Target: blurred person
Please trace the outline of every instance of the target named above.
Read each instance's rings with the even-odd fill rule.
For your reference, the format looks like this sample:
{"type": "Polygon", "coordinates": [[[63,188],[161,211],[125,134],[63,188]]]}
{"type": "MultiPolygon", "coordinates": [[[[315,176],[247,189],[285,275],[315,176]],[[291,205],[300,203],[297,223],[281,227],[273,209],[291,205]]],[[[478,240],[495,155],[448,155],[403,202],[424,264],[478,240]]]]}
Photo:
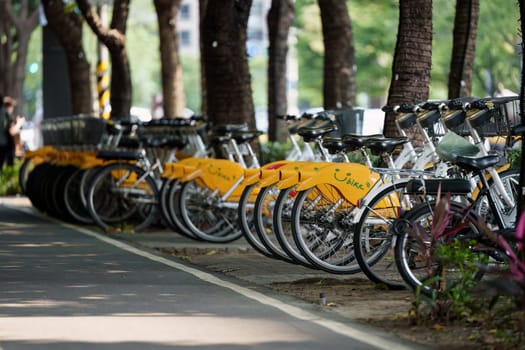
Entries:
{"type": "Polygon", "coordinates": [[[16,106],[16,100],[8,96],[3,96],[2,107],[0,111],[0,124],[1,128],[0,133],[0,170],[3,168],[4,164],[11,167],[14,163],[16,144],[16,139],[20,140],[20,130],[25,122],[25,117],[18,115],[14,116],[14,110],[16,106]]]}

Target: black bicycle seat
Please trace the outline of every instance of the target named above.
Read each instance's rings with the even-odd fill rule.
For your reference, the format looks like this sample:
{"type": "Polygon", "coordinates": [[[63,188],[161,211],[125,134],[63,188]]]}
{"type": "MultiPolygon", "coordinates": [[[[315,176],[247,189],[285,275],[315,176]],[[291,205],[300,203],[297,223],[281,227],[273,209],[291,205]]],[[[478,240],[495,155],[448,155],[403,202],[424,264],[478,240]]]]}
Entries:
{"type": "Polygon", "coordinates": [[[297,133],[303,138],[305,142],[310,142],[325,135],[337,130],[337,126],[335,124],[331,123],[330,124],[325,126],[319,127],[320,126],[312,127],[301,127],[298,131],[297,133]]]}
{"type": "Polygon", "coordinates": [[[375,138],[369,139],[366,143],[366,147],[370,148],[371,151],[375,154],[379,154],[385,152],[390,153],[397,147],[404,144],[409,142],[409,139],[406,137],[399,137],[395,138],[375,138]]]}
{"type": "Polygon", "coordinates": [[[471,171],[479,171],[495,165],[500,161],[500,157],[497,155],[486,155],[488,156],[477,157],[457,156],[454,162],[455,164],[464,169],[471,171]]]}

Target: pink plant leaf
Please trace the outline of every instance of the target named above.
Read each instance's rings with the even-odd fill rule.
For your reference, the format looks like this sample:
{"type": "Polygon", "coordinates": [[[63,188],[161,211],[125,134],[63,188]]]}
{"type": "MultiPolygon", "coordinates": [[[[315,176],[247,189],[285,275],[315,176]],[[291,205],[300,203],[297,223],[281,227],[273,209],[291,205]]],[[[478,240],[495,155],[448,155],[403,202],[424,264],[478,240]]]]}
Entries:
{"type": "Polygon", "coordinates": [[[525,237],[525,212],[523,212],[520,217],[520,219],[516,228],[516,233],[517,243],[518,249],[522,250],[525,237]]]}

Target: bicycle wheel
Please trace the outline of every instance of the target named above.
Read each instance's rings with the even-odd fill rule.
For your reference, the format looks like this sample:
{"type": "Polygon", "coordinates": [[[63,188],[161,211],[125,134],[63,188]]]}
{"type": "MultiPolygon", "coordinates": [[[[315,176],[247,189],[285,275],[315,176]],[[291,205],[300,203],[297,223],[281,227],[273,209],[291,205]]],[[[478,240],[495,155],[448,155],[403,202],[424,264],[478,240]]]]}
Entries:
{"type": "Polygon", "coordinates": [[[42,163],[43,159],[40,157],[32,157],[24,160],[19,170],[18,177],[19,182],[22,192],[23,193],[27,195],[27,183],[29,176],[29,175],[37,165],[42,163]]]}
{"type": "Polygon", "coordinates": [[[362,271],[372,282],[384,285],[391,289],[404,289],[406,286],[399,273],[395,264],[393,246],[392,247],[393,235],[391,228],[392,225],[401,213],[411,208],[414,198],[408,196],[405,192],[406,182],[402,182],[395,184],[387,185],[371,199],[363,199],[361,207],[361,211],[358,224],[354,227],[354,250],[357,261],[362,271]]]}
{"type": "MultiPolygon", "coordinates": [[[[503,220],[504,227],[498,227],[498,221],[489,202],[489,198],[486,196],[478,200],[477,204],[473,210],[478,215],[485,218],[485,221],[491,229],[495,230],[512,227],[515,227],[518,207],[517,205],[509,206],[498,193],[493,179],[491,178],[488,182],[489,188],[495,201],[494,205],[503,220]]],[[[519,195],[520,171],[517,169],[508,169],[498,173],[502,183],[509,197],[513,199],[514,203],[518,203],[519,199],[519,195]]]]}
{"type": "Polygon", "coordinates": [[[163,185],[161,193],[161,204],[160,206],[162,210],[169,228],[181,235],[195,240],[202,241],[201,239],[196,236],[186,227],[182,221],[180,212],[178,210],[179,206],[178,205],[180,191],[182,184],[179,180],[167,180],[163,185]]]}
{"type": "Polygon", "coordinates": [[[77,169],[67,180],[65,184],[63,193],[64,197],[64,201],[65,207],[69,214],[76,222],[86,224],[92,224],[93,220],[86,206],[82,203],[81,194],[81,185],[82,179],[84,175],[87,170],[77,169]]]}
{"type": "Polygon", "coordinates": [[[187,228],[196,236],[203,240],[216,243],[227,243],[238,239],[242,236],[242,232],[239,227],[237,213],[238,203],[223,202],[218,193],[208,188],[197,179],[186,182],[183,184],[180,191],[178,203],[179,207],[175,209],[180,212],[182,221],[187,228]]]}
{"type": "Polygon", "coordinates": [[[42,196],[42,192],[43,182],[45,182],[48,177],[47,173],[49,172],[52,167],[52,165],[46,162],[36,165],[34,169],[29,173],[27,182],[26,183],[26,194],[30,200],[33,206],[40,211],[45,212],[46,210],[46,206],[44,198],[42,196]]]}
{"type": "Polygon", "coordinates": [[[67,166],[61,166],[57,167],[57,170],[53,177],[53,179],[50,184],[50,190],[51,190],[49,198],[50,200],[50,205],[53,209],[54,215],[55,217],[64,221],[73,222],[76,220],[74,218],[70,213],[67,207],[65,194],[66,192],[66,185],[67,181],[71,178],[78,169],[77,167],[71,165],[67,166]]]}
{"type": "Polygon", "coordinates": [[[282,250],[292,259],[297,263],[309,268],[316,269],[302,254],[300,250],[297,247],[293,238],[291,223],[292,209],[297,193],[294,187],[291,187],[280,191],[275,203],[273,214],[273,226],[272,228],[282,250]]]}
{"type": "Polygon", "coordinates": [[[95,223],[108,233],[126,231],[137,232],[145,229],[152,224],[158,216],[158,190],[155,180],[146,174],[144,170],[132,164],[124,163],[114,163],[103,167],[94,175],[88,189],[87,198],[87,207],[95,223]]]}
{"type": "Polygon", "coordinates": [[[261,189],[258,194],[255,202],[255,206],[253,215],[254,219],[254,226],[256,234],[263,246],[276,258],[291,263],[295,262],[281,247],[275,235],[275,232],[273,226],[273,216],[275,213],[274,209],[279,192],[274,186],[268,186],[261,189]]]}
{"type": "Polygon", "coordinates": [[[336,274],[351,274],[361,272],[355,257],[350,225],[345,223],[345,218],[354,209],[353,205],[342,198],[337,188],[330,184],[320,184],[315,187],[299,192],[295,200],[292,213],[291,227],[295,243],[302,254],[311,264],[322,270],[336,274]]]}
{"type": "Polygon", "coordinates": [[[254,206],[255,206],[252,200],[257,184],[253,184],[245,187],[239,201],[238,214],[240,226],[244,237],[247,241],[256,251],[265,256],[273,258],[277,257],[266,248],[264,244],[260,240],[255,230],[254,206]]]}
{"type": "Polygon", "coordinates": [[[483,240],[477,217],[466,211],[467,207],[451,202],[448,210],[448,221],[440,222],[443,232],[433,231],[435,201],[421,204],[402,216],[397,227],[395,250],[395,262],[401,276],[408,285],[415,290],[419,289],[423,293],[427,295],[433,295],[446,292],[462,281],[470,280],[474,283],[480,280],[483,275],[483,271],[480,267],[488,264],[489,257],[479,245],[483,240]]]}

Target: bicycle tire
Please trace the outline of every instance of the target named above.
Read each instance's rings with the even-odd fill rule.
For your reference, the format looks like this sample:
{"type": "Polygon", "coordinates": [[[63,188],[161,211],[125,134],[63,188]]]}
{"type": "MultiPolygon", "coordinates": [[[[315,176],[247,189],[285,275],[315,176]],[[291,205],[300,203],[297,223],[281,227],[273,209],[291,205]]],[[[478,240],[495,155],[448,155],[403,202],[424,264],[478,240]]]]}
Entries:
{"type": "Polygon", "coordinates": [[[355,257],[352,239],[351,228],[344,225],[344,216],[352,211],[354,206],[342,198],[338,190],[332,184],[320,184],[315,187],[299,192],[293,204],[291,226],[294,240],[302,255],[313,265],[321,270],[335,274],[353,274],[361,271],[355,257]]]}
{"type": "Polygon", "coordinates": [[[254,248],[258,253],[270,258],[278,258],[271,252],[270,252],[260,240],[255,230],[254,203],[249,203],[253,192],[257,186],[256,183],[245,187],[241,195],[239,202],[238,213],[240,226],[243,236],[253,249],[254,248]]]}
{"type": "Polygon", "coordinates": [[[86,206],[82,203],[81,194],[81,186],[82,178],[87,170],[78,169],[66,181],[63,193],[64,195],[64,201],[65,207],[69,214],[77,223],[86,224],[92,224],[93,220],[86,206]]]}
{"type": "Polygon", "coordinates": [[[178,211],[178,206],[177,204],[179,200],[180,189],[182,185],[180,181],[176,180],[168,180],[164,182],[161,192],[160,201],[161,202],[160,207],[167,223],[169,228],[176,233],[191,239],[199,241],[203,241],[193,234],[183,223],[181,219],[181,215],[178,211]]]}
{"type": "Polygon", "coordinates": [[[205,186],[201,186],[197,183],[198,179],[183,183],[179,195],[178,208],[174,209],[180,212],[182,221],[189,230],[196,236],[205,241],[216,243],[226,243],[234,241],[242,237],[242,232],[238,225],[237,206],[232,205],[232,207],[223,204],[218,194],[205,186]]]}
{"type": "Polygon", "coordinates": [[[102,167],[93,177],[89,186],[87,196],[87,207],[95,223],[105,231],[109,233],[127,231],[136,232],[143,231],[153,223],[158,216],[158,189],[155,179],[145,173],[143,169],[133,164],[116,162],[102,167]]]}
{"type": "Polygon", "coordinates": [[[405,289],[406,285],[399,274],[394,260],[393,239],[393,234],[391,230],[391,225],[399,216],[403,210],[401,206],[407,199],[405,192],[406,182],[402,182],[389,185],[379,192],[371,200],[363,199],[358,223],[354,229],[354,250],[357,261],[363,273],[374,283],[383,285],[392,290],[405,289]]]}
{"type": "Polygon", "coordinates": [[[268,187],[261,188],[257,196],[253,213],[254,221],[254,229],[259,240],[266,249],[277,259],[291,263],[295,263],[295,260],[290,257],[281,247],[280,244],[275,235],[275,231],[273,225],[273,216],[275,213],[276,198],[278,198],[278,193],[274,187],[275,186],[266,186],[268,187]]]}
{"type": "Polygon", "coordinates": [[[51,182],[51,192],[50,194],[51,204],[50,204],[56,214],[55,213],[55,217],[64,221],[71,222],[76,221],[67,208],[65,194],[66,184],[68,180],[79,169],[75,166],[69,165],[67,166],[63,166],[57,167],[56,171],[51,182]]]}
{"type": "Polygon", "coordinates": [[[51,167],[50,163],[44,162],[36,165],[34,169],[29,173],[28,178],[26,185],[26,195],[30,200],[32,205],[38,210],[45,213],[45,204],[44,200],[41,195],[41,191],[42,183],[46,178],[46,173],[51,167]]]}
{"type": "MultiPolygon", "coordinates": [[[[453,249],[463,247],[473,250],[477,243],[481,241],[482,231],[478,224],[478,217],[468,211],[466,206],[451,202],[448,211],[450,218],[446,231],[450,230],[450,235],[446,232],[438,239],[433,240],[430,233],[434,214],[433,209],[435,202],[421,204],[403,215],[400,219],[404,224],[405,228],[396,232],[395,260],[398,271],[407,285],[414,290],[418,290],[423,294],[431,296],[437,293],[443,293],[452,288],[457,284],[456,280],[461,278],[461,266],[457,266],[458,262],[447,265],[445,259],[440,259],[436,252],[439,252],[438,246],[446,245],[452,242],[457,242],[462,245],[453,249]],[[412,232],[411,228],[419,227],[423,231],[412,232]]],[[[474,281],[480,280],[484,274],[481,266],[486,263],[472,262],[477,267],[472,277],[474,281]]],[[[488,256],[483,253],[471,255],[484,261],[488,256]]]]}
{"type": "Polygon", "coordinates": [[[23,193],[27,195],[27,183],[29,175],[32,172],[36,165],[41,164],[43,160],[39,157],[32,157],[25,159],[22,163],[20,167],[18,175],[18,179],[22,192],[23,193]]]}
{"type": "Polygon", "coordinates": [[[284,189],[280,190],[279,194],[276,200],[273,213],[273,231],[281,247],[286,254],[298,264],[302,265],[309,268],[316,269],[301,253],[301,252],[297,247],[293,238],[291,226],[291,215],[294,201],[297,194],[294,187],[284,189]]]}
{"type": "MultiPolygon", "coordinates": [[[[504,203],[503,199],[499,197],[495,188],[494,178],[490,178],[488,182],[489,188],[498,202],[495,204],[499,211],[506,227],[515,227],[518,207],[517,205],[510,207],[504,203]]],[[[519,193],[520,173],[519,169],[508,169],[498,173],[501,180],[508,193],[513,199],[515,204],[519,202],[519,193]]],[[[473,210],[480,216],[484,217],[486,222],[493,230],[497,230],[498,222],[488,202],[488,198],[486,196],[479,200],[476,206],[473,210]]]]}

